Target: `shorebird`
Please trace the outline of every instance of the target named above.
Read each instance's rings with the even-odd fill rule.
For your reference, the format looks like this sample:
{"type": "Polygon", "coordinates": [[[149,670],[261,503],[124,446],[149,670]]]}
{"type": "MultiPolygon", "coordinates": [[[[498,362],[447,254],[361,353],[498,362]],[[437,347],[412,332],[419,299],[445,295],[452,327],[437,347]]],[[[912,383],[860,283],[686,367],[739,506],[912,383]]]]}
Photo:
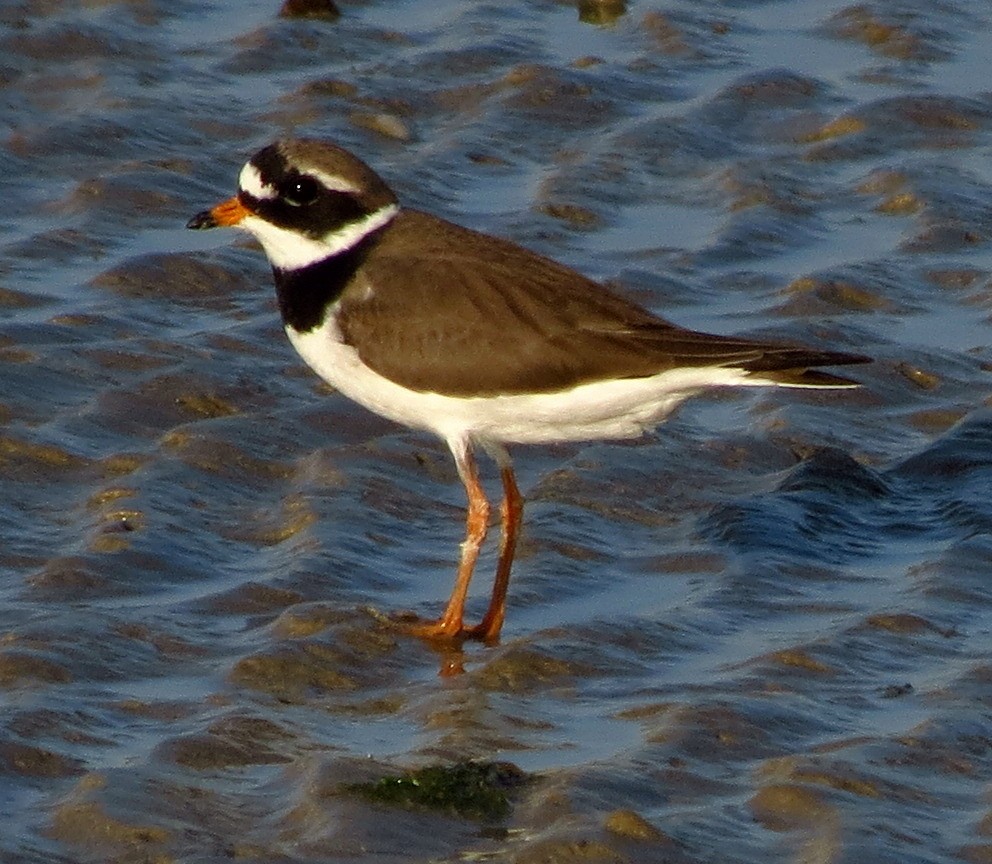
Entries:
{"type": "Polygon", "coordinates": [[[447,443],[468,497],[466,532],[453,589],[443,614],[436,620],[408,623],[407,630],[429,639],[498,641],[505,617],[507,589],[524,507],[506,445],[638,437],[659,424],[686,398],[710,388],[764,386],[844,389],[858,384],[814,367],[867,363],[865,356],[766,341],[697,332],[676,326],[570,268],[524,248],[415,209],[402,208],[389,185],[358,157],[337,145],[317,140],[285,139],[259,150],[241,169],[237,195],[190,219],[187,228],[237,227],[257,238],[272,265],[278,306],[288,338],[305,362],[333,388],[366,408],[403,425],[436,434],[447,443]],[[488,528],[490,510],[472,451],[477,446],[489,453],[499,467],[504,492],[500,510],[502,535],[490,603],[479,624],[465,626],[464,611],[469,585],[488,528]]]}

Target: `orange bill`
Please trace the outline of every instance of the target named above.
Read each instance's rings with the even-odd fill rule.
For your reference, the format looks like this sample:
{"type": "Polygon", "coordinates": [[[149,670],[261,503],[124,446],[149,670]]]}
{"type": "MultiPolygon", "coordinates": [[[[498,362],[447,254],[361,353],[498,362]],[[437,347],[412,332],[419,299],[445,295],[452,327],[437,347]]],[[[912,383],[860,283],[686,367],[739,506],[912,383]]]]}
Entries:
{"type": "Polygon", "coordinates": [[[244,207],[237,197],[233,197],[215,206],[209,212],[218,226],[223,227],[236,225],[246,217],[251,215],[251,211],[244,207]]]}
{"type": "Polygon", "coordinates": [[[218,227],[228,227],[238,225],[243,219],[253,213],[243,205],[237,197],[233,197],[208,210],[205,210],[197,214],[187,223],[186,227],[192,229],[208,229],[218,227]]]}

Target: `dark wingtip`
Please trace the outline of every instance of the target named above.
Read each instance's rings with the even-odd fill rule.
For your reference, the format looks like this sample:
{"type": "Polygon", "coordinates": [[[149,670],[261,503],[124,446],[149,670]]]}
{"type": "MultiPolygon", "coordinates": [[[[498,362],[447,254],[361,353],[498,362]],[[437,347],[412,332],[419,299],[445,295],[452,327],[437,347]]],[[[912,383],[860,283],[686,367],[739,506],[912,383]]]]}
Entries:
{"type": "Polygon", "coordinates": [[[855,365],[874,362],[872,357],[859,354],[798,348],[785,348],[778,351],[770,351],[750,363],[744,364],[743,368],[759,377],[783,386],[837,388],[861,387],[859,382],[824,371],[815,367],[855,365]]]}
{"type": "Polygon", "coordinates": [[[807,370],[776,374],[773,379],[780,384],[807,387],[838,388],[853,388],[862,387],[861,383],[843,376],[839,376],[816,369],[807,369],[807,370]]]}
{"type": "Polygon", "coordinates": [[[186,224],[186,229],[199,230],[208,229],[218,227],[218,223],[212,214],[210,210],[204,210],[192,217],[186,224]]]}
{"type": "Polygon", "coordinates": [[[832,353],[833,359],[817,365],[850,365],[871,363],[874,362],[874,358],[867,355],[847,353],[832,353]]]}

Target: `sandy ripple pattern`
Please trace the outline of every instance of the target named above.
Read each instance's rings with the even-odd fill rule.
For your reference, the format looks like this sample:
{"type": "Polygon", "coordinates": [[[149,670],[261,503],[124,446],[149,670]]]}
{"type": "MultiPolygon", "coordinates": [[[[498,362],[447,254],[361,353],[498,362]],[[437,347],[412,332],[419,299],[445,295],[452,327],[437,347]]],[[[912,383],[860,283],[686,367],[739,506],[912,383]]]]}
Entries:
{"type": "MultiPolygon", "coordinates": [[[[510,864],[759,864],[986,864],[992,860],[992,312],[992,11],[980,2],[538,1],[527,3],[277,0],[17,0],[0,5],[0,185],[0,814],[0,860],[13,864],[179,862],[506,862],[510,864]],[[283,338],[264,256],[242,237],[182,230],[190,215],[230,194],[245,157],[281,134],[326,136],[358,152],[393,184],[404,202],[521,243],[611,284],[678,323],[717,332],[761,335],[872,355],[857,392],[721,393],[694,400],[656,434],[637,442],[525,449],[515,454],[528,509],[502,644],[441,649],[401,635],[386,620],[394,612],[434,613],[450,582],[461,531],[463,495],[444,446],[367,414],[324,388],[283,338]]],[[[469,611],[478,614],[495,556],[487,549],[469,611]]]]}

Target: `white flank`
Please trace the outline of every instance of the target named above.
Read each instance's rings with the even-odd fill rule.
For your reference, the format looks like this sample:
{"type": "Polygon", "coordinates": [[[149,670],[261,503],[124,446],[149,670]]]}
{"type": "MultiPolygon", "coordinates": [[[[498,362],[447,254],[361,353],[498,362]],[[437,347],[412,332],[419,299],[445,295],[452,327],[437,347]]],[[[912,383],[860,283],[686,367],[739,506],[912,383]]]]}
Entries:
{"type": "Polygon", "coordinates": [[[557,441],[634,438],[653,428],[684,400],[704,389],[725,386],[771,386],[772,382],[753,377],[741,369],[711,367],[671,370],[647,378],[594,382],[556,393],[486,397],[457,397],[414,391],[398,385],[364,365],[353,347],[343,344],[333,311],[321,327],[303,334],[287,326],[287,336],[302,358],[325,380],[344,395],[372,411],[407,426],[430,431],[450,442],[469,441],[483,445],[509,443],[545,443],[557,441]]]}
{"type": "Polygon", "coordinates": [[[239,189],[258,200],[270,200],[276,198],[278,193],[274,187],[264,183],[258,170],[249,162],[244,165],[239,176],[239,189]]]}
{"type": "Polygon", "coordinates": [[[319,239],[308,238],[294,231],[278,227],[258,216],[250,215],[241,220],[237,226],[249,232],[259,240],[271,264],[278,269],[289,270],[303,268],[352,248],[371,232],[384,226],[399,212],[398,204],[390,204],[368,215],[357,222],[349,223],[319,239]]]}

